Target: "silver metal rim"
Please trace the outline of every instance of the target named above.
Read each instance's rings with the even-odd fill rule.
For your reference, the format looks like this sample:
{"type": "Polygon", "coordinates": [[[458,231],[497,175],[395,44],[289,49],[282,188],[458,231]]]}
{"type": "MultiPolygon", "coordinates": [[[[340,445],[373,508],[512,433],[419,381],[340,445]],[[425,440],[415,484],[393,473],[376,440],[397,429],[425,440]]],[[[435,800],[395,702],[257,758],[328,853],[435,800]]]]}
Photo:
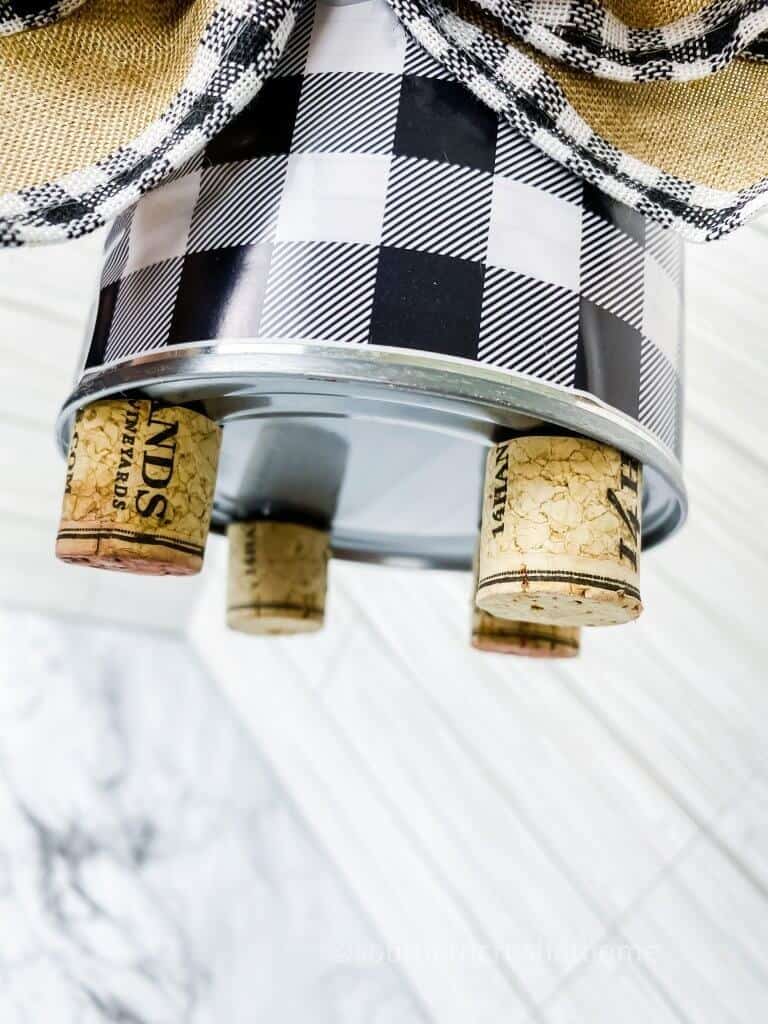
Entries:
{"type": "MultiPolygon", "coordinates": [[[[647,548],[670,536],[684,523],[687,513],[687,498],[678,459],[635,420],[587,394],[510,371],[487,367],[474,361],[404,349],[311,342],[249,340],[204,342],[164,349],[86,371],[61,410],[56,426],[61,450],[67,449],[72,421],[79,408],[99,399],[137,390],[151,392],[161,386],[164,396],[172,392],[174,401],[183,402],[187,391],[228,382],[232,390],[267,397],[284,387],[308,392],[329,387],[352,393],[356,388],[386,396],[387,400],[408,402],[413,414],[415,400],[424,400],[425,408],[444,407],[460,423],[462,415],[481,416],[502,431],[522,415],[561,426],[615,446],[640,460],[668,496],[663,512],[643,526],[643,546],[647,548]]],[[[333,546],[337,556],[386,563],[403,563],[395,552],[361,552],[341,541],[333,546]]],[[[436,567],[443,564],[438,558],[409,559],[405,561],[436,567]]]]}

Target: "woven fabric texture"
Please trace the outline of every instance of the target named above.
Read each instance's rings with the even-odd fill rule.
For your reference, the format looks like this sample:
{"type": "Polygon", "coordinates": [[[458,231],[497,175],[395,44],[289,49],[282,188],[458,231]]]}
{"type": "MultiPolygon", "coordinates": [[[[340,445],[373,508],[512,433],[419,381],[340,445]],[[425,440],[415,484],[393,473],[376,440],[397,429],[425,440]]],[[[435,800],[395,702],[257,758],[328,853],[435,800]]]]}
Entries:
{"type": "MultiPolygon", "coordinates": [[[[721,0],[699,5],[671,0],[638,4],[639,27],[620,18],[626,4],[579,0],[387,0],[406,30],[447,72],[538,147],[601,190],[695,241],[717,238],[744,222],[768,202],[768,134],[762,129],[768,91],[768,0],[721,0]],[[657,26],[652,20],[669,15],[676,19],[657,26]]],[[[179,168],[239,114],[271,75],[305,0],[90,0],[81,6],[65,3],[1,3],[0,11],[26,11],[27,21],[70,13],[55,24],[0,39],[0,245],[16,245],[74,238],[106,223],[179,168]]],[[[370,7],[384,0],[361,0],[356,6],[370,7]]]]}
{"type": "Polygon", "coordinates": [[[49,25],[66,16],[88,0],[0,0],[0,36],[14,34],[30,29],[34,29],[49,25]]]}
{"type": "MultiPolygon", "coordinates": [[[[708,0],[605,0],[605,6],[617,17],[631,27],[642,28],[655,28],[663,26],[697,12],[708,5],[708,0]]],[[[554,1],[559,4],[560,0],[554,1]]]]}
{"type": "MultiPolygon", "coordinates": [[[[730,104],[714,103],[711,110],[713,121],[704,120],[702,105],[689,83],[672,83],[664,98],[671,112],[677,95],[677,115],[689,119],[693,142],[685,151],[688,175],[665,170],[661,163],[670,152],[680,152],[680,140],[668,132],[662,149],[651,162],[616,144],[595,130],[578,108],[578,87],[592,79],[509,39],[502,25],[479,10],[476,4],[462,3],[460,12],[448,9],[438,0],[388,0],[407,29],[454,76],[534,144],[609,195],[695,241],[714,240],[736,228],[768,205],[768,135],[759,128],[764,114],[764,66],[752,67],[759,84],[758,93],[733,90],[730,104]],[[717,188],[698,175],[724,147],[731,167],[741,170],[739,157],[745,146],[759,169],[751,183],[742,187],[717,188]],[[731,127],[732,109],[738,109],[750,128],[744,140],[731,127]],[[573,87],[570,97],[558,78],[569,73],[573,87]],[[720,137],[716,127],[723,116],[728,123],[720,137]],[[673,91],[684,84],[684,92],[673,91]]],[[[616,110],[609,96],[620,83],[610,82],[610,89],[601,89],[598,104],[609,116],[616,110]]],[[[717,95],[721,91],[722,72],[705,80],[717,95]]],[[[641,138],[646,128],[642,117],[637,125],[641,138]]],[[[634,84],[629,89],[647,89],[648,84],[634,84]]]]}
{"type": "MultiPolygon", "coordinates": [[[[190,70],[191,55],[195,53],[220,0],[90,0],[70,16],[45,29],[0,39],[0,193],[58,179],[88,168],[141,135],[150,124],[158,122],[169,109],[190,70]]],[[[218,59],[212,51],[209,59],[214,66],[218,59]]]]}
{"type": "Polygon", "coordinates": [[[591,0],[567,0],[555,4],[538,0],[472,0],[459,4],[459,11],[479,8],[498,19],[517,41],[526,44],[574,69],[599,77],[628,82],[663,81],[690,81],[706,77],[728,66],[736,54],[749,55],[751,45],[768,27],[768,6],[761,0],[720,0],[659,28],[633,28],[618,18],[606,7],[591,0]]]}

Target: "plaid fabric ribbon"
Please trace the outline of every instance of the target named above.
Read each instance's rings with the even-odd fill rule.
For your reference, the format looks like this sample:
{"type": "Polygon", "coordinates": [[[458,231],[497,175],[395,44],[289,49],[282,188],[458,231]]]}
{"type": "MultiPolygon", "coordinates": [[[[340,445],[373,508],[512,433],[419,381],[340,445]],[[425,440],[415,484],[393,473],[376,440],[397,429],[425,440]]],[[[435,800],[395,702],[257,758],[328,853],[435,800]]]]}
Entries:
{"type": "MultiPolygon", "coordinates": [[[[606,193],[666,227],[674,228],[689,240],[700,242],[718,239],[743,224],[768,204],[768,178],[733,193],[686,181],[629,155],[595,133],[569,102],[560,84],[533,59],[475,21],[469,22],[437,0],[388,0],[405,27],[452,75],[544,152],[606,193]]],[[[768,15],[768,3],[760,2],[760,16],[768,15]]],[[[571,0],[570,6],[587,6],[577,0],[571,0]]]]}
{"type": "Polygon", "coordinates": [[[87,0],[0,0],[0,36],[12,34],[33,28],[39,28],[52,23],[69,14],[87,0]]]}
{"type": "Polygon", "coordinates": [[[698,11],[661,28],[633,28],[626,25],[601,3],[590,0],[475,0],[478,7],[495,17],[519,40],[571,67],[598,77],[630,82],[661,81],[689,81],[705,77],[727,66],[738,55],[764,59],[766,44],[757,38],[768,29],[768,5],[762,0],[717,0],[698,11]]]}
{"type": "MultiPolygon", "coordinates": [[[[134,140],[95,165],[48,184],[0,195],[0,246],[59,241],[78,237],[108,222],[180,168],[244,108],[272,74],[305,0],[222,0],[207,25],[185,83],[162,116],[134,140]]],[[[543,151],[614,198],[694,241],[709,241],[729,233],[768,204],[768,178],[737,192],[717,190],[675,177],[624,152],[596,134],[570,104],[559,84],[532,58],[485,27],[481,20],[467,20],[454,10],[451,0],[386,0],[404,27],[448,72],[543,151]]],[[[471,6],[498,19],[515,39],[583,72],[624,81],[688,81],[715,73],[738,56],[768,61],[768,0],[716,0],[698,12],[660,29],[630,29],[594,0],[475,0],[471,6]]],[[[85,0],[0,0],[0,34],[43,25],[72,11],[85,0]]]]}
{"type": "Polygon", "coordinates": [[[55,242],[80,237],[109,222],[186,164],[241,111],[256,94],[273,71],[291,33],[303,0],[222,0],[208,22],[183,85],[161,117],[135,139],[95,165],[73,173],[56,182],[0,195],[0,246],[55,242]]]}

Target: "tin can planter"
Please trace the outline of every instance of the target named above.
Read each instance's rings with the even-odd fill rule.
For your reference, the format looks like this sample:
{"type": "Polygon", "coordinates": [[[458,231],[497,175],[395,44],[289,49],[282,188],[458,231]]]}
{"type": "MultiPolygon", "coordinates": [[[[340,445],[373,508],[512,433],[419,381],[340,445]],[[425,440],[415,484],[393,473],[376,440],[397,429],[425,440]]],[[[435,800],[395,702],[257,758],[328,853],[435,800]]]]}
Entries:
{"type": "Polygon", "coordinates": [[[252,105],[176,178],[148,195],[114,225],[108,239],[99,298],[81,372],[58,421],[62,448],[68,444],[76,412],[101,399],[138,396],[197,409],[224,429],[211,517],[212,528],[269,517],[329,530],[333,557],[435,567],[470,568],[477,541],[488,447],[505,439],[549,434],[584,437],[616,449],[642,466],[642,545],[648,547],[672,533],[684,520],[686,502],[681,473],[682,247],[679,240],[576,178],[501,123],[406,37],[383,0],[339,5],[308,5],[278,69],[252,105]]]}

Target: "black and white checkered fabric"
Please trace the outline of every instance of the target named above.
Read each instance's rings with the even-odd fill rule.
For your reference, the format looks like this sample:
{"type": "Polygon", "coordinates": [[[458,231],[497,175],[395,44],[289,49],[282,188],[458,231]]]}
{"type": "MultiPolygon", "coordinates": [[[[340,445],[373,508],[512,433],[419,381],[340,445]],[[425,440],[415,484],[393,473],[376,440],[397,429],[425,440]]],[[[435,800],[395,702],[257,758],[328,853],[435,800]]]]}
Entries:
{"type": "Polygon", "coordinates": [[[40,28],[52,23],[66,16],[88,0],[0,0],[0,36],[9,35],[29,29],[40,28]]]}
{"type": "Polygon", "coordinates": [[[268,342],[329,342],[409,348],[468,359],[590,393],[636,419],[674,451],[679,444],[682,244],[680,238],[616,203],[542,153],[457,83],[403,32],[383,0],[364,5],[306,7],[277,71],[256,99],[182,174],[145,197],[111,228],[87,370],[169,346],[223,339],[256,339],[268,342]]]}
{"type": "Polygon", "coordinates": [[[183,86],[159,120],[147,127],[141,135],[106,159],[51,184],[0,195],[0,246],[53,242],[79,237],[109,222],[188,161],[225,127],[253,98],[274,69],[290,35],[303,0],[220,0],[206,28],[183,86]]]}
{"type": "Polygon", "coordinates": [[[768,28],[768,5],[762,0],[719,0],[661,28],[635,28],[628,26],[603,4],[587,0],[475,0],[478,6],[498,19],[521,41],[572,67],[600,77],[632,82],[667,80],[689,81],[707,76],[729,65],[737,54],[750,53],[750,48],[768,28]]]}
{"type": "Polygon", "coordinates": [[[768,204],[768,178],[736,192],[719,190],[675,177],[626,153],[596,134],[569,102],[560,85],[533,58],[505,42],[489,28],[477,22],[464,20],[437,0],[388,0],[407,30],[458,81],[543,151],[608,195],[696,242],[717,239],[743,224],[768,204]]]}
{"type": "MultiPolygon", "coordinates": [[[[71,174],[57,182],[0,195],[0,245],[52,242],[77,237],[105,224],[182,167],[213,138],[249,103],[272,73],[305,0],[220,0],[207,26],[185,84],[163,115],[136,139],[96,165],[71,174]]],[[[568,101],[559,84],[525,51],[505,42],[485,23],[463,19],[451,9],[453,0],[387,0],[406,30],[454,78],[541,150],[612,197],[694,241],[717,239],[740,225],[768,204],[768,178],[736,192],[723,191],[678,178],[623,152],[594,132],[568,101]]],[[[768,0],[719,0],[668,28],[641,33],[625,28],[595,0],[476,0],[503,18],[521,40],[591,73],[631,79],[660,78],[687,79],[712,72],[740,54],[749,41],[753,59],[765,59],[764,21],[768,18],[768,0]]],[[[362,0],[363,10],[381,0],[362,0]]],[[[277,115],[265,108],[266,122],[277,115]]]]}

